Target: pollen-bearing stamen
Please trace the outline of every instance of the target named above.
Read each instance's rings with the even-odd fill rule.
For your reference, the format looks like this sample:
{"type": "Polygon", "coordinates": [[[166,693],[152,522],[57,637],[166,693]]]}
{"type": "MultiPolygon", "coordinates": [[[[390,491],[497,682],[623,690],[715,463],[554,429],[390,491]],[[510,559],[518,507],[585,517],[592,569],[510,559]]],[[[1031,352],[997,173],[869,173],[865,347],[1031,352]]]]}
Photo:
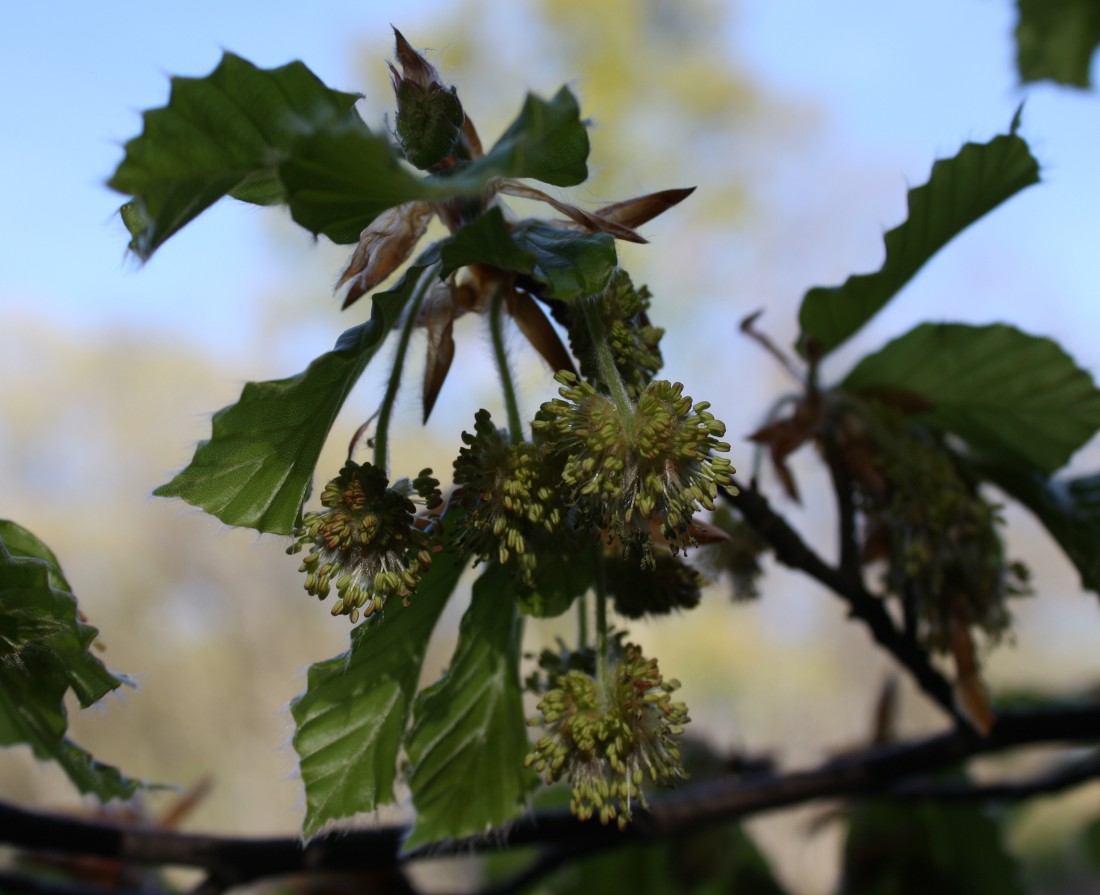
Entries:
{"type": "Polygon", "coordinates": [[[348,615],[352,623],[381,611],[390,596],[398,596],[407,606],[431,560],[432,534],[428,527],[418,524],[413,494],[430,508],[442,502],[437,482],[426,469],[414,480],[402,479],[390,486],[384,472],[372,465],[348,461],[338,476],[327,484],[320,497],[324,510],[305,513],[288,553],[296,553],[307,547],[311,548],[298,570],[306,573],[305,590],[323,600],[335,584],[338,598],[332,609],[332,615],[348,615]]]}

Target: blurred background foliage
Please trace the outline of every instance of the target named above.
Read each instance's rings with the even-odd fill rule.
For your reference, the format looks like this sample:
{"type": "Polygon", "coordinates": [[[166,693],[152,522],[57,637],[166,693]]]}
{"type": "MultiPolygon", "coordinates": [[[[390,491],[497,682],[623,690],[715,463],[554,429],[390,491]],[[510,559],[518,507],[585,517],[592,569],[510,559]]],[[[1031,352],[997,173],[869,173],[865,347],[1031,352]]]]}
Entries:
{"type": "MultiPolygon", "coordinates": [[[[296,829],[301,807],[286,704],[303,689],[306,665],[344,650],[348,626],[302,592],[296,564],[279,539],[230,530],[193,510],[147,497],[208,433],[208,414],[235,399],[241,382],[291,375],[362,317],[338,314],[330,287],[347,251],[326,244],[314,246],[282,215],[255,216],[266,264],[251,274],[247,290],[221,296],[248,311],[233,351],[217,351],[164,328],[118,325],[88,333],[0,286],[0,467],[3,471],[2,515],[19,520],[56,550],[90,620],[101,629],[107,664],[134,677],[139,687],[73,718],[73,737],[100,758],[143,778],[188,786],[208,776],[214,787],[191,819],[192,828],[259,835],[296,829]]],[[[644,230],[654,245],[621,247],[625,266],[654,292],[653,322],[666,326],[666,369],[728,424],[734,462],[745,475],[753,470],[752,448],[740,438],[757,428],[771,401],[789,385],[781,369],[736,331],[742,316],[766,306],[762,324],[781,345],[791,344],[800,291],[875,266],[881,230],[900,219],[905,190],[893,161],[827,157],[828,169],[805,170],[808,145],[829,141],[829,108],[762,80],[729,53],[743,4],[710,1],[463,0],[427,15],[390,11],[395,23],[457,86],[485,141],[494,139],[530,88],[546,95],[570,81],[593,122],[592,180],[572,195],[583,203],[604,202],[667,187],[699,185],[697,196],[644,230]]],[[[667,671],[682,680],[697,734],[723,750],[768,751],[793,766],[869,741],[875,698],[890,670],[862,632],[846,624],[840,605],[815,585],[768,566],[760,601],[732,605],[729,582],[717,583],[692,613],[633,626],[667,671]]],[[[1016,644],[991,656],[989,675],[995,691],[1078,691],[1095,685],[1100,616],[1055,548],[1027,517],[1010,510],[1010,552],[1033,566],[1040,595],[1019,605],[1016,644]]],[[[448,382],[429,430],[419,431],[416,389],[407,389],[394,454],[407,472],[430,464],[445,478],[461,432],[481,405],[500,413],[480,319],[460,321],[458,363],[464,377],[448,382]]],[[[841,829],[814,806],[755,821],[749,827],[794,892],[826,892],[834,885],[841,829]]],[[[1100,783],[1019,811],[1009,829],[1037,878],[1068,885],[1087,864],[1065,833],[1100,810],[1100,783]]],[[[1012,293],[1013,262],[981,243],[951,293],[913,306],[912,315],[947,313],[968,297],[966,313],[1020,317],[988,297],[1012,293]]],[[[28,806],[72,807],[75,797],[61,774],[15,749],[0,753],[0,792],[28,806]]],[[[366,92],[365,119],[376,125],[392,104],[384,60],[392,54],[387,31],[345,35],[342,47],[362,81],[331,86],[366,92]]],[[[804,456],[795,465],[808,497],[804,507],[778,503],[828,556],[832,553],[833,522],[823,480],[804,456]]],[[[353,429],[370,414],[380,393],[378,370],[367,374],[338,423],[320,468],[336,470],[353,429]]],[[[899,733],[936,729],[941,720],[903,684],[899,733]]],[[[528,409],[550,393],[549,378],[536,360],[520,357],[528,409]]],[[[851,350],[865,350],[903,327],[888,313],[851,350]]],[[[449,656],[446,638],[438,638],[424,678],[433,679],[449,656]]],[[[550,624],[531,627],[531,649],[559,632],[550,624]]],[[[1099,357],[1094,347],[1068,343],[1087,367],[1099,357]]],[[[461,598],[444,619],[453,631],[463,607],[461,598]]],[[[1047,321],[1073,321],[1072,310],[1047,312],[1047,321]]],[[[932,136],[950,154],[956,132],[932,136]]],[[[117,272],[140,288],[143,272],[117,272]]]]}

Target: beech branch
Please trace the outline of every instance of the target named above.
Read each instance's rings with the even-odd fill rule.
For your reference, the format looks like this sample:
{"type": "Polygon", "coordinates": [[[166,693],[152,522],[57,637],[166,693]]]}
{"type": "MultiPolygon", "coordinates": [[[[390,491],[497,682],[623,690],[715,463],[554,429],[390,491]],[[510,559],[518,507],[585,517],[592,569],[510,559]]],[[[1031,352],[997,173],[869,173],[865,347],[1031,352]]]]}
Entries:
{"type": "MultiPolygon", "coordinates": [[[[518,819],[507,832],[506,847],[539,846],[570,858],[632,842],[657,841],[711,825],[826,798],[851,798],[871,795],[896,798],[1012,799],[1061,790],[1100,775],[1100,755],[1018,784],[949,785],[928,776],[977,756],[1025,745],[1090,744],[1100,740],[1100,701],[1083,703],[1001,712],[989,736],[983,737],[963,726],[929,738],[869,748],[835,757],[810,770],[782,773],[765,772],[692,784],[653,801],[650,812],[636,812],[634,823],[625,830],[577,820],[565,811],[538,812],[518,819]]],[[[481,837],[437,843],[404,853],[400,847],[407,829],[397,826],[329,834],[304,844],[297,837],[245,838],[191,834],[43,813],[0,802],[0,843],[51,855],[93,857],[129,864],[202,868],[210,875],[202,891],[212,892],[264,878],[316,872],[387,872],[414,860],[498,851],[501,839],[481,837]]]]}
{"type": "MultiPolygon", "coordinates": [[[[753,486],[735,482],[738,493],[725,495],[757,533],[772,549],[777,560],[814,578],[847,604],[850,616],[864,623],[877,643],[894,657],[909,673],[922,691],[954,719],[962,721],[956,708],[951,684],[931,663],[927,654],[918,643],[898,629],[880,599],[866,589],[857,570],[854,575],[851,570],[854,553],[854,531],[849,500],[838,497],[841,513],[841,568],[835,568],[824,561],[753,486]]],[[[844,484],[834,479],[840,496],[844,484]]]]}

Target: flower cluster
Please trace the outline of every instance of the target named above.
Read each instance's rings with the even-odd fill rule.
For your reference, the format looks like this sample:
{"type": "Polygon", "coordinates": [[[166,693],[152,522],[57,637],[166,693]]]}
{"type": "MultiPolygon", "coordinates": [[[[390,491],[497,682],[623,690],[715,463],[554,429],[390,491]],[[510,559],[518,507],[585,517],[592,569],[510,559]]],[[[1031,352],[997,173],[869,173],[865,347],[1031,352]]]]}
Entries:
{"type": "Polygon", "coordinates": [[[324,510],[306,513],[288,553],[297,553],[307,546],[311,548],[298,570],[306,573],[305,590],[324,600],[334,583],[339,597],[332,609],[332,615],[348,615],[353,623],[382,610],[388,598],[395,595],[407,603],[431,562],[432,536],[425,526],[420,525],[412,497],[414,493],[430,508],[442,502],[437,482],[426,469],[412,482],[405,478],[390,486],[384,472],[372,465],[348,461],[338,476],[327,484],[320,497],[324,510]]]}
{"type": "MultiPolygon", "coordinates": [[[[662,368],[663,360],[658,345],[665,331],[650,324],[647,314],[651,296],[647,286],[635,289],[628,274],[619,268],[612,276],[595,309],[618,372],[631,399],[636,401],[653,377],[662,368]]],[[[570,348],[580,360],[581,374],[589,381],[598,382],[598,366],[590,330],[587,326],[574,325],[569,328],[570,348]]]]}
{"type": "Polygon", "coordinates": [[[1017,563],[1006,563],[998,527],[1002,522],[997,506],[986,500],[939,439],[901,415],[884,407],[858,407],[858,418],[847,427],[860,433],[862,446],[848,445],[848,457],[862,511],[867,519],[865,553],[869,560],[881,556],[889,559],[888,587],[912,605],[923,626],[923,638],[930,648],[945,651],[951,649],[953,623],[979,627],[995,640],[1010,624],[1005,597],[1025,590],[1027,570],[1017,563]]]}
{"type": "Polygon", "coordinates": [[[482,409],[476,414],[474,434],[463,432],[464,446],[454,464],[454,482],[458,486],[451,503],[464,507],[468,514],[458,541],[481,559],[496,558],[501,564],[512,565],[523,585],[532,586],[541,548],[551,547],[564,533],[567,511],[560,499],[558,483],[560,475],[541,448],[530,443],[511,444],[506,433],[494,425],[488,411],[482,409]]]}
{"type": "Polygon", "coordinates": [[[635,644],[626,644],[621,657],[612,667],[604,683],[581,671],[571,670],[557,679],[555,688],[546,693],[538,705],[539,717],[530,721],[548,728],[524,762],[544,775],[547,783],[567,779],[572,787],[570,810],[582,821],[598,814],[602,824],[615,819],[622,829],[630,821],[633,799],[645,807],[644,782],[659,783],[686,777],[677,740],[690,720],[685,704],[672,701],[670,694],[680,686],[675,680],[664,682],[655,659],[646,659],[635,644]]]}
{"type": "Polygon", "coordinates": [[[657,530],[675,552],[692,543],[690,528],[693,514],[701,507],[711,510],[720,488],[731,486],[733,469],[729,460],[714,454],[728,451],[730,446],[720,440],[726,427],[707,411],[710,404],[682,396],[683,385],[660,380],[648,383],[631,414],[626,419],[611,399],[568,372],[558,372],[560,398],[543,404],[533,426],[541,438],[566,459],[561,476],[575,502],[592,522],[629,545],[641,547],[644,565],[652,567],[652,531],[657,530]]]}
{"type": "Polygon", "coordinates": [[[667,554],[661,554],[654,557],[655,563],[652,569],[641,568],[638,563],[621,556],[609,557],[605,560],[607,587],[617,613],[628,618],[639,618],[645,615],[669,614],[675,610],[694,608],[701,600],[701,589],[707,581],[698,571],[677,557],[667,554]]]}

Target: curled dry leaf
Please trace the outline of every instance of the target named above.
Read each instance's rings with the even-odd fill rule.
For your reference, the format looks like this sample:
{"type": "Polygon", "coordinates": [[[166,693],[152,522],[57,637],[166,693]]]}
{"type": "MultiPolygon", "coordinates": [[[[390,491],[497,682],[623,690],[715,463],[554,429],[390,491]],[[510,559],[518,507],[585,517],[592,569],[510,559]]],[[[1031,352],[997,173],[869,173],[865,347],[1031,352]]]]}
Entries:
{"type": "Polygon", "coordinates": [[[951,618],[951,649],[956,668],[956,679],[953,690],[955,704],[963,716],[977,732],[987,737],[993,726],[994,718],[989,689],[981,676],[972,635],[968,625],[958,618],[951,618]]]}
{"type": "Polygon", "coordinates": [[[342,306],[345,309],[384,280],[409,258],[413,250],[426,231],[434,211],[430,202],[412,201],[389,209],[378,216],[361,233],[359,242],[337,284],[337,289],[350,282],[350,286],[342,306]]]}
{"type": "Polygon", "coordinates": [[[822,414],[820,400],[813,393],[796,402],[793,413],[788,417],[772,421],[749,436],[750,440],[767,446],[773,466],[788,496],[797,501],[801,500],[797,484],[786,462],[786,458],[817,433],[820,427],[822,414]]]}
{"type": "Polygon", "coordinates": [[[456,286],[452,279],[434,283],[425,297],[418,312],[416,325],[425,329],[427,333],[427,349],[423,388],[423,419],[426,424],[448,374],[454,357],[455,349],[453,334],[453,324],[455,319],[467,310],[476,299],[470,285],[456,286]]]}
{"type": "Polygon", "coordinates": [[[554,372],[565,370],[577,374],[572,358],[542,308],[530,295],[513,289],[507,295],[505,301],[506,310],[513,319],[526,339],[539,353],[554,372]]]}
{"type": "Polygon", "coordinates": [[[398,62],[403,69],[400,76],[391,64],[390,69],[396,83],[402,79],[410,81],[423,89],[428,89],[434,86],[444,87],[445,86],[437,70],[411,46],[398,29],[394,28],[395,42],[395,50],[398,62]]]}
{"type": "Polygon", "coordinates": [[[549,205],[566,216],[581,229],[591,232],[607,233],[618,239],[636,243],[647,243],[645,239],[629,227],[612,220],[607,220],[596,214],[589,213],[575,206],[560,201],[540,190],[510,179],[500,179],[493,185],[496,192],[520,198],[532,199],[549,205]]]}
{"type": "Polygon", "coordinates": [[[695,191],[695,187],[665,190],[605,205],[593,214],[605,221],[633,229],[653,219],[684,200],[695,191]]]}

